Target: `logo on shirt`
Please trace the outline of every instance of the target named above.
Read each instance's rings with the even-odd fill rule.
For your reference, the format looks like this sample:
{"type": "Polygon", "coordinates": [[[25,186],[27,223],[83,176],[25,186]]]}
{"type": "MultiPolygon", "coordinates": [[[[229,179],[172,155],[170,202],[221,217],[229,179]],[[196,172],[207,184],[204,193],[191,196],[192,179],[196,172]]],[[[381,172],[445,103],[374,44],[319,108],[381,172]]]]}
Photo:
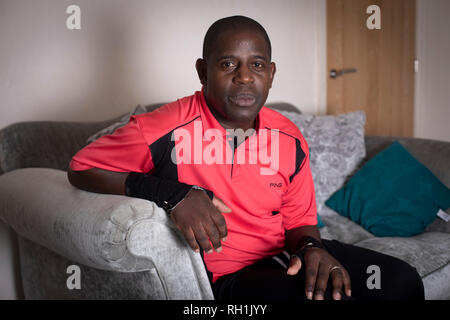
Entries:
{"type": "Polygon", "coordinates": [[[282,183],[281,182],[279,183],[270,183],[269,186],[272,187],[281,188],[282,187],[282,183]]]}

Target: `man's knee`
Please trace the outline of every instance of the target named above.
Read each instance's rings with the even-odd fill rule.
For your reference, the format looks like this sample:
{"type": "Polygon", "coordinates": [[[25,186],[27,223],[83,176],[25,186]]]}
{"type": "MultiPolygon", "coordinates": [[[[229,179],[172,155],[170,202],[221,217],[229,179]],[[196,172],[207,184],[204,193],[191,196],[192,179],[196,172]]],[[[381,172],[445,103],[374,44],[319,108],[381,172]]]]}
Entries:
{"type": "Polygon", "coordinates": [[[399,259],[395,259],[395,263],[393,263],[393,268],[389,272],[388,279],[385,279],[387,283],[387,287],[384,293],[384,298],[388,300],[424,300],[424,288],[422,280],[416,269],[407,263],[399,259]]]}

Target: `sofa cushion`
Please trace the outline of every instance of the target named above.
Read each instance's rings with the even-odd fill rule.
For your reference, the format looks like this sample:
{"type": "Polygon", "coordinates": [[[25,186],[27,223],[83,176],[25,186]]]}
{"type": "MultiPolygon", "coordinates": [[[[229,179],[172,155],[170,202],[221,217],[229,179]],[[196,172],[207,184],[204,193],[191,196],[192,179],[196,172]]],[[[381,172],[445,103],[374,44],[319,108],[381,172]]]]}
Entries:
{"type": "Polygon", "coordinates": [[[447,265],[433,272],[422,278],[424,286],[425,292],[425,300],[450,300],[450,285],[449,287],[450,279],[450,264],[447,265]]]}
{"type": "Polygon", "coordinates": [[[435,218],[439,208],[446,209],[450,206],[450,190],[444,185],[425,167],[419,162],[402,146],[397,141],[373,158],[358,172],[354,175],[346,185],[326,201],[326,205],[361,225],[376,236],[410,236],[421,233],[435,218]]]}
{"type": "Polygon", "coordinates": [[[325,206],[323,208],[321,213],[323,222],[326,226],[319,230],[321,238],[332,240],[337,240],[349,244],[353,244],[366,239],[374,237],[374,236],[359,225],[347,218],[342,216],[325,206]]]}
{"type": "Polygon", "coordinates": [[[325,200],[329,198],[335,191],[342,187],[348,178],[358,169],[366,154],[364,137],[365,113],[361,111],[334,116],[329,115],[325,116],[319,116],[298,114],[290,112],[282,111],[280,113],[290,119],[293,123],[297,125],[308,144],[310,152],[310,163],[315,187],[317,207],[318,212],[322,217],[329,214],[333,215],[333,211],[323,210],[325,200]]]}
{"type": "Polygon", "coordinates": [[[107,134],[111,134],[117,129],[125,125],[129,122],[131,116],[134,115],[138,115],[147,112],[145,108],[141,105],[137,105],[133,110],[128,113],[124,115],[116,122],[115,122],[99,131],[92,135],[86,140],[88,144],[107,134]]]}
{"type": "MultiPolygon", "coordinates": [[[[450,221],[448,222],[447,222],[440,218],[436,218],[425,230],[425,232],[442,232],[449,233],[450,235],[450,221]]],[[[446,210],[447,215],[448,214],[450,214],[450,208],[446,210]]]]}
{"type": "MultiPolygon", "coordinates": [[[[396,257],[408,263],[417,269],[418,272],[423,278],[439,269],[447,266],[450,262],[450,234],[438,232],[427,232],[422,234],[407,238],[397,237],[374,237],[366,239],[355,244],[355,245],[396,257]]],[[[448,278],[450,281],[450,273],[448,278]]]]}

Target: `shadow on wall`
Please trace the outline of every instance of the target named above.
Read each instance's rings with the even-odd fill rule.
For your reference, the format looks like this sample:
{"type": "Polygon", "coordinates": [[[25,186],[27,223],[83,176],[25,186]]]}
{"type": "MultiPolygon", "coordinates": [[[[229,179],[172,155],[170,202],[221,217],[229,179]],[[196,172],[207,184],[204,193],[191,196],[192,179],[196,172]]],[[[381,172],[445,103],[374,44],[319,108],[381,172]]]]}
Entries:
{"type": "Polygon", "coordinates": [[[88,66],[85,71],[90,74],[86,77],[80,77],[80,82],[88,78],[90,85],[83,90],[82,95],[84,101],[70,108],[64,108],[64,112],[70,109],[70,114],[66,113],[64,117],[68,119],[74,118],[79,119],[92,114],[95,119],[95,114],[109,114],[117,116],[124,112],[131,110],[134,106],[130,105],[121,106],[117,100],[130,102],[136,100],[131,87],[134,81],[133,77],[132,62],[130,62],[133,35],[130,34],[131,29],[127,27],[127,18],[116,7],[105,9],[104,7],[91,5],[88,10],[83,10],[83,25],[82,30],[67,30],[67,34],[74,35],[75,41],[83,41],[82,37],[88,38],[88,43],[79,43],[87,53],[83,55],[90,61],[85,61],[88,66]],[[119,104],[116,112],[109,109],[119,104]],[[84,33],[84,35],[75,34],[73,33],[84,33]],[[121,97],[116,97],[119,92],[121,97]]]}

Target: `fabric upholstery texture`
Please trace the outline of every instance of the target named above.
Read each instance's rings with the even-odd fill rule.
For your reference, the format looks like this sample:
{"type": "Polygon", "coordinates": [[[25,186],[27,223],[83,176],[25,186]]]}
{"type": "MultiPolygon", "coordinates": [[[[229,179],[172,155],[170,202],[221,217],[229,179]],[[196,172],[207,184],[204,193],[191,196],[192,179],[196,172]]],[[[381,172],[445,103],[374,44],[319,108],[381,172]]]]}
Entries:
{"type": "Polygon", "coordinates": [[[326,215],[328,212],[323,210],[325,201],[337,190],[342,187],[348,178],[358,169],[366,154],[364,136],[365,113],[361,111],[334,116],[319,116],[298,114],[282,111],[280,113],[284,115],[297,125],[309,145],[310,153],[310,163],[315,187],[317,207],[318,212],[320,216],[326,215]]]}
{"type": "Polygon", "coordinates": [[[147,271],[131,272],[119,272],[103,270],[86,266],[76,261],[69,260],[49,249],[23,237],[19,237],[20,267],[24,294],[24,298],[33,300],[52,299],[82,299],[86,300],[99,299],[166,299],[164,288],[156,269],[151,269],[147,271]],[[79,266],[81,279],[80,284],[80,289],[69,290],[66,284],[69,275],[67,271],[68,267],[74,265],[79,266]]]}
{"type": "Polygon", "coordinates": [[[117,129],[125,125],[129,122],[130,117],[133,115],[138,115],[147,112],[145,107],[141,106],[142,105],[137,105],[133,110],[123,116],[116,122],[103,129],[89,137],[86,142],[88,144],[96,140],[102,136],[104,135],[111,134],[117,129]]]}
{"type": "Polygon", "coordinates": [[[416,268],[424,283],[426,299],[450,299],[450,238],[450,234],[438,232],[427,232],[411,237],[404,238],[402,237],[375,237],[364,240],[357,243],[355,245],[393,256],[403,260],[416,268]],[[437,272],[435,276],[432,275],[437,272]]]}
{"type": "MultiPolygon", "coordinates": [[[[200,254],[191,250],[164,211],[152,202],[140,199],[122,196],[97,194],[80,190],[70,185],[65,171],[43,168],[26,168],[12,171],[0,176],[0,209],[2,219],[20,235],[78,264],[102,270],[121,272],[137,272],[155,270],[162,285],[164,296],[153,296],[153,299],[213,299],[212,293],[200,254]]],[[[160,289],[149,295],[162,293],[160,289]]],[[[124,277],[119,274],[118,278],[124,277]]]]}
{"type": "Polygon", "coordinates": [[[382,252],[399,258],[409,263],[415,267],[420,275],[423,277],[447,265],[450,260],[450,235],[438,232],[427,232],[411,237],[372,237],[364,240],[357,243],[358,246],[382,252]]]}
{"type": "Polygon", "coordinates": [[[346,243],[350,244],[354,244],[360,241],[370,238],[374,237],[371,233],[366,230],[359,225],[345,217],[341,216],[331,209],[325,206],[322,211],[323,217],[322,217],[325,227],[320,229],[319,230],[322,238],[333,240],[337,240],[346,243]]]}

